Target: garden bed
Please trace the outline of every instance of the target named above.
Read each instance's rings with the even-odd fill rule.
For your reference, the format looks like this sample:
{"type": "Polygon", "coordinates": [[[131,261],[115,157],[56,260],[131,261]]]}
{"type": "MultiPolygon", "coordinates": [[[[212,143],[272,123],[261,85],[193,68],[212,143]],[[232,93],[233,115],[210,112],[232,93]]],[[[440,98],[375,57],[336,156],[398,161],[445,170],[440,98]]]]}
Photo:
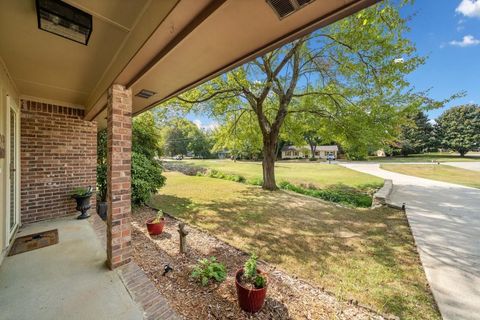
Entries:
{"type": "Polygon", "coordinates": [[[354,301],[346,302],[337,300],[334,296],[311,284],[291,276],[275,267],[262,262],[259,267],[267,272],[269,276],[267,297],[264,308],[258,313],[253,316],[240,310],[237,303],[234,281],[234,275],[237,269],[241,267],[248,257],[245,253],[206,233],[195,228],[188,227],[189,233],[187,237],[188,253],[179,255],[178,220],[166,216],[166,225],[163,233],[159,236],[153,237],[149,236],[144,223],[146,219],[153,216],[155,212],[146,206],[134,210],[132,225],[133,229],[132,240],[134,251],[134,257],[137,263],[156,285],[160,292],[168,299],[170,304],[180,314],[189,319],[320,319],[328,318],[347,319],[383,319],[383,317],[366,308],[359,305],[354,301]],[[191,270],[198,259],[204,258],[214,256],[227,267],[228,273],[227,279],[223,283],[210,285],[203,287],[190,277],[191,270]],[[163,276],[164,264],[169,264],[174,270],[163,276]]]}

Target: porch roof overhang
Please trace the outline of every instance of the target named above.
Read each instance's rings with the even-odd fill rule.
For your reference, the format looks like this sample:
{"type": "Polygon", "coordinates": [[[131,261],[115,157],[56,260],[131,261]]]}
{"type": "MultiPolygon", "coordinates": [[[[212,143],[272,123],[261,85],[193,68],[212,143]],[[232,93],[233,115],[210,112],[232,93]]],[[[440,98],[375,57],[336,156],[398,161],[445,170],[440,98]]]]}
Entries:
{"type": "Polygon", "coordinates": [[[4,1],[0,13],[0,56],[4,61],[21,95],[59,101],[85,108],[86,120],[98,120],[100,127],[105,125],[106,90],[114,83],[124,85],[132,89],[134,95],[144,88],[157,93],[147,99],[133,96],[133,113],[138,114],[197,85],[297,38],[354,13],[375,3],[380,0],[349,0],[313,1],[287,17],[280,20],[266,1],[250,0],[205,0],[119,1],[65,0],[70,4],[92,14],[94,26],[89,45],[83,46],[37,29],[34,1],[4,1]]]}

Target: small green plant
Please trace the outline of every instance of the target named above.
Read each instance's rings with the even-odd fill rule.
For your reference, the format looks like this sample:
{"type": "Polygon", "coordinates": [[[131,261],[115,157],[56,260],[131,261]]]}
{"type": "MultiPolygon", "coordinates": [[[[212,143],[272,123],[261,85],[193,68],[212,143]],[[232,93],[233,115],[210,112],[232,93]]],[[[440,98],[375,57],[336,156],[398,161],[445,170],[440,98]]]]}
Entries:
{"type": "Polygon", "coordinates": [[[193,269],[191,276],[199,282],[200,282],[202,286],[207,286],[211,279],[212,279],[218,282],[223,282],[226,278],[227,275],[226,268],[223,263],[217,262],[216,257],[210,257],[209,259],[205,258],[204,259],[200,259],[193,269]]]}
{"type": "Polygon", "coordinates": [[[158,210],[155,218],[152,222],[153,223],[160,223],[163,218],[164,218],[164,214],[162,210],[158,210]]]}
{"type": "Polygon", "coordinates": [[[91,195],[92,193],[91,187],[87,188],[82,187],[78,187],[73,190],[72,190],[70,194],[71,196],[75,196],[82,197],[91,195]]]}
{"type": "Polygon", "coordinates": [[[265,277],[261,275],[257,275],[254,281],[254,285],[257,289],[265,287],[266,283],[266,279],[265,277]]]}
{"type": "Polygon", "coordinates": [[[244,274],[243,274],[246,280],[254,285],[257,289],[265,287],[266,283],[266,278],[262,275],[257,273],[257,262],[258,258],[256,254],[254,252],[246,262],[245,261],[244,268],[244,274]]]}
{"type": "Polygon", "coordinates": [[[246,181],[246,183],[251,185],[260,186],[263,184],[263,179],[261,178],[251,178],[246,181]]]}

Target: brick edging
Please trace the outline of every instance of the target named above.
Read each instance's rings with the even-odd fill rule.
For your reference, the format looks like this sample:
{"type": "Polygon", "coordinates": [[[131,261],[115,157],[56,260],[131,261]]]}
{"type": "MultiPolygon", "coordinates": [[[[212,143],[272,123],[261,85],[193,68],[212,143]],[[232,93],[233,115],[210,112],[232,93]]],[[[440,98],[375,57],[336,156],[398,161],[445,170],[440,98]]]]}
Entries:
{"type": "MultiPolygon", "coordinates": [[[[180,316],[179,316],[169,304],[165,297],[161,294],[142,269],[138,265],[136,262],[132,261],[119,267],[113,271],[118,274],[122,282],[132,299],[142,311],[145,319],[152,320],[156,320],[160,319],[165,320],[169,320],[184,319],[180,316]]],[[[95,213],[88,219],[96,235],[104,247],[106,246],[106,223],[95,213]]]]}

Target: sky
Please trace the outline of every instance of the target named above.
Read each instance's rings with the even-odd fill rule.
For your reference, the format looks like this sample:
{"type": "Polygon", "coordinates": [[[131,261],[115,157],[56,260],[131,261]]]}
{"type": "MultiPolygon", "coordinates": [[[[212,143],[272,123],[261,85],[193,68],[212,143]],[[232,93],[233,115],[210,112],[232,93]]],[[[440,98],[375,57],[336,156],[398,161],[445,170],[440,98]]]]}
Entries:
{"type": "MultiPolygon", "coordinates": [[[[444,108],[428,111],[429,119],[435,119],[446,109],[453,106],[469,103],[475,103],[480,104],[480,0],[416,0],[414,4],[402,8],[401,13],[403,17],[411,17],[408,24],[411,30],[404,36],[415,43],[419,55],[427,57],[427,62],[406,78],[418,92],[430,89],[429,96],[437,100],[443,100],[456,93],[465,91],[466,95],[449,103],[444,108]]],[[[188,113],[187,118],[195,123],[200,127],[206,129],[213,129],[217,124],[213,118],[188,113]]]]}

